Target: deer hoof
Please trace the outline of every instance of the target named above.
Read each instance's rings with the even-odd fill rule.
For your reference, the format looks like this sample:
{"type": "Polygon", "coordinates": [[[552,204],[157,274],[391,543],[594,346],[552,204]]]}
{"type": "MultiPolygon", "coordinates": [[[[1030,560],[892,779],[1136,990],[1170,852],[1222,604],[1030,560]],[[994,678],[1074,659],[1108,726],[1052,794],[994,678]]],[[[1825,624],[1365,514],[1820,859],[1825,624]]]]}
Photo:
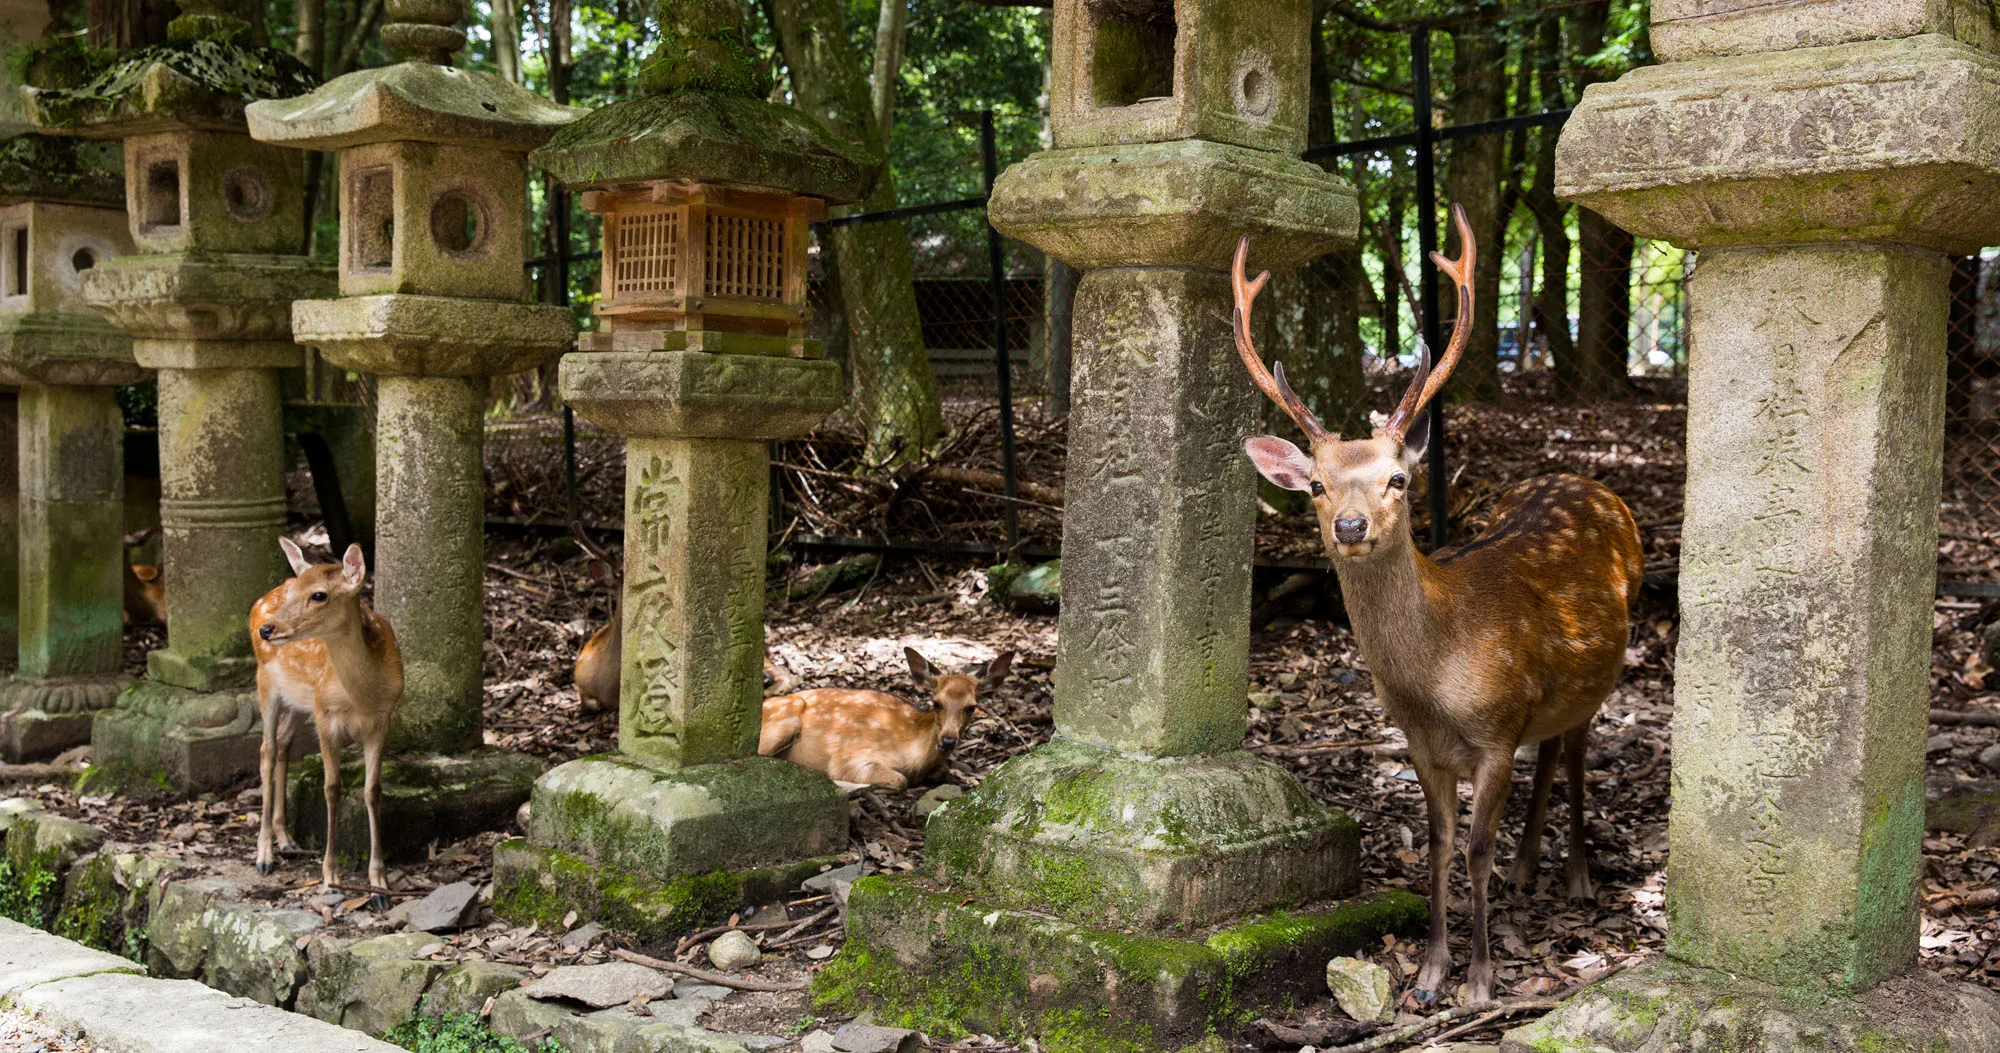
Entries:
{"type": "Polygon", "coordinates": [[[275,872],[276,868],[275,863],[266,861],[259,861],[256,865],[257,874],[267,876],[275,872]]]}
{"type": "Polygon", "coordinates": [[[370,896],[369,907],[379,913],[387,912],[391,906],[390,898],[386,895],[381,893],[375,893],[370,896]]]}
{"type": "Polygon", "coordinates": [[[1423,988],[1413,988],[1410,993],[1415,1002],[1421,1006],[1429,1006],[1438,1003],[1442,997],[1441,992],[1435,990],[1423,988]]]}

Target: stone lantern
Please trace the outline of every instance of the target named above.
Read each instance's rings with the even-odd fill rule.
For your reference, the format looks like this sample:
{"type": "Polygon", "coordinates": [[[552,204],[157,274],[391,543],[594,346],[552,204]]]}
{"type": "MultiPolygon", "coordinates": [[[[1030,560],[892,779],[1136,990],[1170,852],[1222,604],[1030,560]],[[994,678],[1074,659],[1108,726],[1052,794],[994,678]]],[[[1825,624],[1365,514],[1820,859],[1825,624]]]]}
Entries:
{"type": "MultiPolygon", "coordinates": [[[[251,133],[261,143],[338,152],[340,207],[339,299],[299,299],[292,311],[293,335],[336,366],[377,376],[377,516],[375,603],[398,630],[407,682],[390,744],[402,757],[388,778],[421,779],[427,793],[384,795],[391,806],[383,824],[424,830],[414,845],[444,835],[439,826],[468,833],[511,817],[541,766],[528,758],[488,753],[439,761],[450,773],[413,774],[414,754],[463,754],[481,745],[484,537],[483,418],[490,378],[532,369],[567,349],[575,333],[568,307],[526,303],[526,153],[583,112],[553,103],[493,74],[454,69],[448,62],[465,37],[455,26],[459,2],[413,4],[397,0],[381,37],[408,55],[405,62],[345,75],[300,98],[256,102],[247,111],[251,133]],[[447,788],[468,781],[495,780],[512,784],[514,797],[485,792],[475,815],[447,788]]],[[[298,792],[317,801],[322,771],[301,771],[298,792]]],[[[300,802],[301,833],[314,834],[318,810],[300,802]]],[[[363,823],[361,802],[353,801],[354,822],[363,823]]]]}
{"type": "Polygon", "coordinates": [[[162,532],[169,646],[148,654],[148,677],[97,718],[92,738],[97,764],[148,782],[163,778],[182,792],[219,788],[257,771],[259,749],[252,660],[244,619],[251,603],[288,573],[275,542],[286,522],[279,369],[301,365],[303,354],[290,338],[291,302],[332,292],[334,275],[298,254],[303,234],[302,155],[253,141],[246,133],[243,110],[249,100],[297,95],[313,87],[311,73],[286,53],[249,44],[249,26],[225,0],[189,0],[170,27],[168,43],[130,53],[79,89],[26,89],[29,119],[43,131],[123,143],[129,230],[138,252],[100,263],[82,275],[83,300],[131,336],[137,364],[159,372],[162,532]]]}
{"type": "Polygon", "coordinates": [[[1232,343],[1229,267],[1240,236],[1249,236],[1251,270],[1292,268],[1356,236],[1358,213],[1353,189],[1297,156],[1306,144],[1309,5],[1286,0],[1055,0],[1051,149],[1010,167],[997,181],[988,210],[993,226],[1077,267],[1060,643],[1054,679],[1054,739],[1005,765],[928,821],[927,875],[857,881],[849,901],[849,938],[836,965],[842,1010],[921,1011],[962,1004],[961,1025],[1042,1034],[1061,1026],[1079,1043],[1178,1048],[1243,1012],[1243,996],[1282,998],[1324,990],[1324,963],[1424,917],[1424,904],[1399,891],[1339,904],[1359,886],[1359,828],[1350,817],[1320,805],[1287,770],[1244,751],[1256,477],[1239,444],[1258,427],[1260,401],[1232,343]],[[967,974],[982,977],[979,998],[944,1002],[931,993],[967,974]]]}
{"type": "Polygon", "coordinates": [[[18,386],[20,411],[19,656],[16,676],[0,683],[0,755],[11,761],[46,755],[89,741],[94,714],[111,706],[130,679],[122,674],[123,507],[123,416],[114,389],[147,375],[133,360],[130,338],[85,306],[80,283],[89,270],[131,251],[115,147],[25,132],[0,144],[0,381],[18,386]]]}
{"type": "Polygon", "coordinates": [[[735,0],[663,2],[663,38],[641,75],[646,94],[596,111],[558,134],[532,157],[605,217],[603,331],[562,362],[562,395],[579,414],[627,437],[620,754],[562,764],[536,781],[529,839],[504,843],[496,853],[497,910],[510,916],[559,918],[573,908],[646,931],[661,931],[733,905],[741,896],[773,896],[846,845],[846,798],[823,774],[755,754],[760,726],[769,440],[804,433],[845,400],[840,373],[804,335],[804,226],[826,202],[859,201],[873,182],[877,163],[799,111],[763,101],[768,79],[742,41],[735,0]]]}

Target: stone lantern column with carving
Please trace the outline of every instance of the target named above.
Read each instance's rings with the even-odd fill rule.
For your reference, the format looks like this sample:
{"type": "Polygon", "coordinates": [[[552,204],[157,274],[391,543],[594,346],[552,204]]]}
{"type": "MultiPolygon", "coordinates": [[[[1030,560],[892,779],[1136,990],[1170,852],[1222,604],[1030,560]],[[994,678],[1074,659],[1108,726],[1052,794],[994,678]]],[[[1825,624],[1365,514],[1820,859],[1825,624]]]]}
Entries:
{"type": "Polygon", "coordinates": [[[290,337],[292,300],[331,294],[334,276],[298,254],[303,236],[302,156],[253,141],[245,131],[244,108],[250,100],[298,95],[314,86],[310,72],[286,53],[250,44],[250,27],[226,0],[189,0],[170,27],[169,42],[128,54],[78,89],[26,89],[30,121],[46,132],[123,142],[130,233],[138,252],[96,265],[82,276],[83,300],[132,337],[134,358],[159,376],[162,479],[162,537],[169,645],[148,655],[148,677],[96,719],[92,737],[96,764],[143,781],[163,778],[182,792],[218,788],[256,771],[259,739],[246,615],[252,603],[288,573],[275,541],[286,522],[278,370],[301,364],[302,352],[290,337]]]}
{"type": "MultiPolygon", "coordinates": [[[[526,153],[583,112],[555,104],[494,74],[454,69],[449,56],[464,44],[459,2],[393,0],[381,37],[407,57],[394,65],[347,74],[300,98],[254,102],[247,112],[253,138],[286,147],[338,151],[341,211],[338,299],[299,299],[292,308],[293,337],[338,367],[374,374],[377,380],[375,603],[397,628],[407,680],[390,745],[401,756],[385,770],[388,783],[421,783],[424,793],[388,793],[384,826],[409,829],[401,849],[476,831],[510,819],[541,767],[529,758],[478,750],[481,742],[484,540],[483,418],[490,378],[534,368],[568,348],[575,331],[568,307],[526,303],[526,153]],[[477,809],[458,791],[479,785],[477,809]]],[[[308,767],[295,782],[302,835],[318,836],[322,772],[308,767]]],[[[365,816],[358,796],[347,811],[365,839],[365,816]]]]}
{"type": "Polygon", "coordinates": [[[582,416],[627,437],[620,754],[571,762],[550,771],[535,784],[529,837],[496,850],[496,910],[509,917],[559,919],[571,908],[650,933],[688,924],[750,896],[771,896],[846,845],[846,797],[819,772],[755,754],[760,726],[769,440],[803,433],[845,401],[840,372],[804,334],[806,225],[827,203],[859,200],[874,180],[877,162],[800,111],[764,101],[770,78],[744,41],[734,0],[668,1],[660,6],[662,39],[641,73],[644,95],[592,112],[533,153],[532,160],[584,195],[585,206],[605,217],[602,328],[562,363],[562,395],[582,416]]]}
{"type": "Polygon", "coordinates": [[[48,755],[89,741],[94,715],[110,707],[131,680],[121,672],[123,633],[123,416],[114,389],[148,375],[133,361],[130,338],[83,304],[81,277],[131,249],[115,146],[24,132],[0,144],[0,380],[18,386],[20,406],[19,660],[15,677],[0,682],[0,757],[13,761],[48,755]]]}
{"type": "Polygon", "coordinates": [[[1189,0],[1109,4],[1056,0],[1051,102],[1054,148],[1013,166],[998,180],[988,212],[995,227],[1077,267],[1061,621],[1052,742],[995,770],[978,788],[934,813],[927,828],[928,875],[858,881],[849,902],[849,943],[820,981],[821,997],[845,1008],[924,1013],[955,1004],[963,1027],[1036,1033],[1081,1027],[1152,1048],[1175,1048],[1244,1006],[1235,999],[1322,990],[1324,961],[1425,915],[1408,895],[1334,906],[1359,886],[1358,824],[1316,802],[1285,769],[1244,752],[1255,476],[1239,445],[1257,427],[1259,399],[1232,343],[1229,265],[1240,236],[1249,236],[1252,269],[1289,269],[1356,236],[1355,191],[1297,155],[1306,146],[1309,6],[1282,0],[1189,0]],[[967,973],[981,977],[978,1000],[940,1003],[930,988],[967,973]],[[1274,926],[1258,916],[1298,906],[1309,908],[1274,926]]]}
{"type": "Polygon", "coordinates": [[[2000,31],[1980,4],[1906,2],[1662,3],[1653,5],[1653,48],[1663,63],[1590,88],[1559,141],[1557,190],[1637,234],[1701,250],[1688,290],[1691,322],[1686,509],[1680,572],[1682,623],[1676,667],[1667,957],[1587,989],[1545,1020],[1509,1035],[1502,1049],[2000,1049],[2000,996],[1917,969],[1925,798],[1924,769],[1946,365],[1947,259],[2000,238],[2000,31]]]}

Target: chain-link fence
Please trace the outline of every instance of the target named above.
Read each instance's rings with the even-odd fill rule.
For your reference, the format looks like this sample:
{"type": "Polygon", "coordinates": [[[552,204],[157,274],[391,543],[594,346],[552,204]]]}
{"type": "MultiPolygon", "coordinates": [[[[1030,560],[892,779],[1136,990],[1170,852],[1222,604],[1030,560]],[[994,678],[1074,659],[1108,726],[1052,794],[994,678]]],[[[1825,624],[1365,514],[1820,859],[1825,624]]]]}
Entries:
{"type": "Polygon", "coordinates": [[[1981,254],[1953,259],[1948,333],[1945,423],[1945,466],[1940,524],[1940,578],[1947,581],[2000,582],[2000,249],[1988,249],[1981,254]]]}

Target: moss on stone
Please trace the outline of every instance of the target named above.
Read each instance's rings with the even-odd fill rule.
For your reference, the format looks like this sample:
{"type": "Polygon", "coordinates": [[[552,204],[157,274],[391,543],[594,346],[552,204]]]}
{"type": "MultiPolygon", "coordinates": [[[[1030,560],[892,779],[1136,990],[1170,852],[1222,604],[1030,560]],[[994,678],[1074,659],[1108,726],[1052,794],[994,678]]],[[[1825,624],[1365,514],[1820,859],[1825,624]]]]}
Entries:
{"type": "Polygon", "coordinates": [[[67,137],[27,133],[0,142],[0,203],[33,199],[122,207],[125,201],[121,156],[116,146],[67,137]]]}
{"type": "Polygon", "coordinates": [[[493,908],[496,915],[519,924],[557,925],[572,909],[586,919],[649,941],[680,935],[718,921],[746,903],[779,898],[797,888],[799,882],[831,861],[818,859],[782,867],[739,872],[717,871],[664,882],[611,866],[596,865],[566,853],[534,847],[520,838],[497,845],[494,854],[495,891],[493,908]]]}
{"type": "Polygon", "coordinates": [[[313,73],[291,54],[271,47],[244,46],[212,40],[181,40],[152,46],[121,56],[84,83],[71,87],[28,89],[30,119],[41,128],[114,128],[120,125],[155,121],[236,124],[243,121],[242,109],[249,101],[297,96],[311,91],[318,83],[313,73]]]}

